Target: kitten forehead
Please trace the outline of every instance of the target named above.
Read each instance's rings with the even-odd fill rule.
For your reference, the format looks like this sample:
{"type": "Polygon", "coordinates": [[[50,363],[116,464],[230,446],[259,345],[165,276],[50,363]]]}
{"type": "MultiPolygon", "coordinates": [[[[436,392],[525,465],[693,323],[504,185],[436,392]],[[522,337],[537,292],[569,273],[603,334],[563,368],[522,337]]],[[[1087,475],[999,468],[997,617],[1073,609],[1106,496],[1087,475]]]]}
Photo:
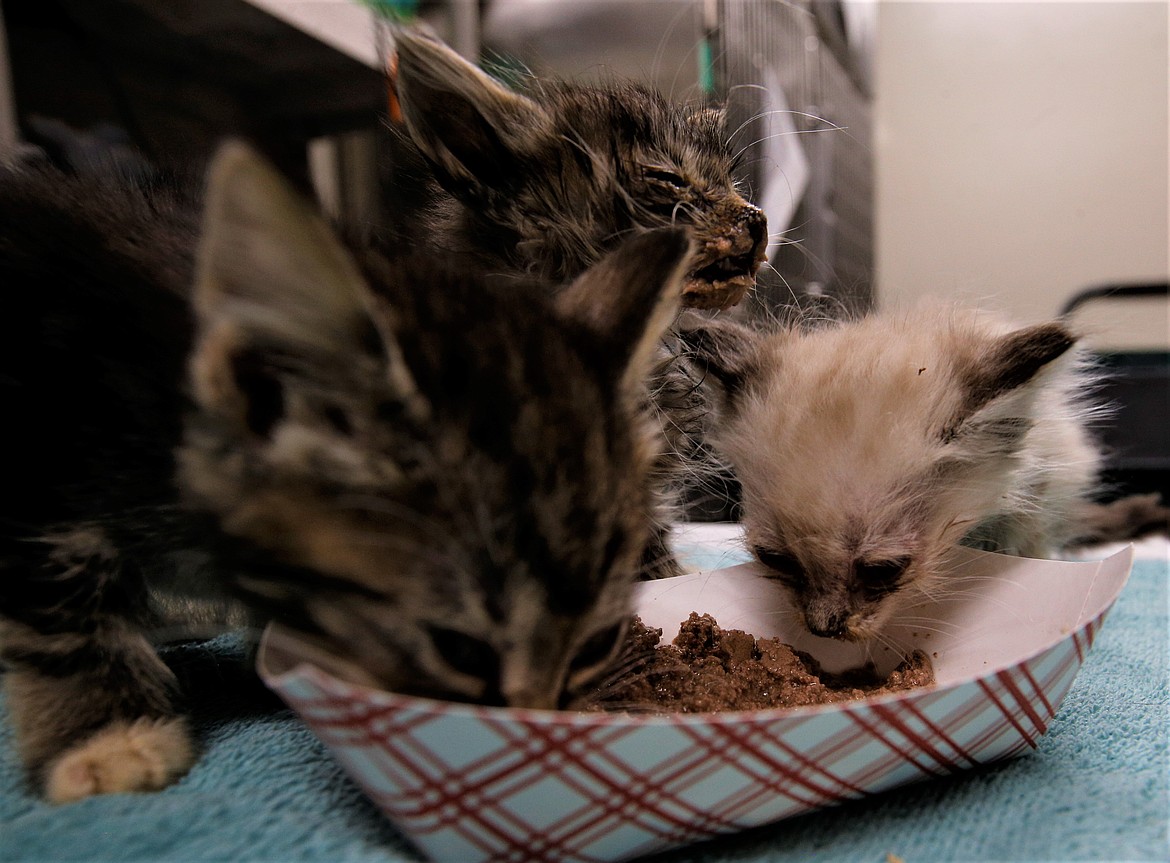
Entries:
{"type": "Polygon", "coordinates": [[[1068,349],[1074,337],[1057,323],[1016,329],[978,311],[925,309],[876,315],[808,331],[790,330],[762,337],[749,382],[718,442],[738,469],[744,489],[745,515],[762,537],[779,542],[812,537],[838,547],[879,550],[897,542],[956,540],[987,514],[1033,494],[1028,473],[1034,460],[1058,458],[1064,473],[1086,474],[1093,460],[1080,440],[1077,387],[1082,383],[1075,352],[1068,349]]]}
{"type": "MultiPolygon", "coordinates": [[[[855,322],[806,332],[786,331],[768,339],[761,354],[761,372],[756,382],[766,381],[767,397],[798,401],[814,418],[823,419],[832,434],[860,433],[891,437],[904,428],[926,426],[926,420],[960,403],[962,375],[979,360],[997,338],[1010,330],[978,314],[924,310],[868,317],[855,322]]],[[[810,425],[795,415],[775,418],[782,423],[810,425]]]]}
{"type": "Polygon", "coordinates": [[[959,371],[1006,329],[973,314],[929,311],[878,316],[809,332],[784,332],[767,337],[751,389],[738,405],[733,429],[753,430],[753,434],[725,433],[720,441],[740,470],[747,497],[757,499],[756,511],[773,513],[785,523],[778,528],[785,534],[813,534],[830,529],[837,534],[853,533],[857,538],[901,530],[918,515],[922,485],[929,477],[943,445],[939,433],[964,402],[959,371]]]}
{"type": "Polygon", "coordinates": [[[899,441],[917,448],[932,416],[952,408],[957,342],[947,334],[926,331],[905,320],[870,320],[838,328],[805,333],[783,333],[772,339],[761,353],[753,396],[743,400],[742,415],[755,414],[755,421],[764,422],[778,449],[789,449],[794,459],[833,453],[858,461],[871,461],[877,447],[888,456],[891,445],[899,449],[899,441]],[[773,408],[780,402],[788,407],[783,412],[773,408]]]}
{"type": "Polygon", "coordinates": [[[730,166],[730,158],[724,141],[720,114],[705,110],[698,111],[667,101],[657,92],[631,82],[616,82],[607,87],[555,84],[545,86],[534,96],[552,115],[559,126],[574,130],[592,145],[601,145],[608,151],[616,141],[649,160],[664,159],[684,169],[689,168],[699,174],[727,172],[730,166]]]}

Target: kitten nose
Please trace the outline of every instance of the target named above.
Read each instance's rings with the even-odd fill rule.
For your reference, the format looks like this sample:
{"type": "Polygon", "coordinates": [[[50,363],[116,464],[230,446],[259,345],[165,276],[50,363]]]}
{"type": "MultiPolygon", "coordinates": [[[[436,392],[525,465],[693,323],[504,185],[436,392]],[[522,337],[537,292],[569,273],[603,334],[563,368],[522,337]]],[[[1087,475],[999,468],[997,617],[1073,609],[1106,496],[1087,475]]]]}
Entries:
{"type": "Polygon", "coordinates": [[[805,617],[805,623],[812,634],[819,637],[840,639],[848,637],[847,615],[843,613],[817,614],[807,610],[805,617]]]}
{"type": "Polygon", "coordinates": [[[505,657],[499,684],[499,691],[506,706],[527,709],[556,709],[561,692],[564,688],[565,674],[562,666],[555,662],[542,661],[523,651],[516,651],[505,657]]]}
{"type": "Polygon", "coordinates": [[[525,709],[556,709],[558,705],[558,699],[556,695],[550,693],[546,690],[527,689],[503,693],[503,700],[506,706],[525,709]]]}
{"type": "Polygon", "coordinates": [[[767,239],[767,220],[763,211],[759,208],[749,204],[741,216],[741,220],[744,224],[753,242],[753,248],[765,243],[767,239]]]}

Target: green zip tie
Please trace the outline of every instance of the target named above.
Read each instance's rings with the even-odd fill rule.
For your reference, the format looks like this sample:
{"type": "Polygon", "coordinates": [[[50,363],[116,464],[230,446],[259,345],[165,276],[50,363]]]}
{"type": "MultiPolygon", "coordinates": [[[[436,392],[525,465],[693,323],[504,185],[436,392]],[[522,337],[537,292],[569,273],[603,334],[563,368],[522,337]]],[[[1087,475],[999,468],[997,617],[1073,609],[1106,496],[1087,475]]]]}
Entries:
{"type": "Polygon", "coordinates": [[[418,0],[356,0],[360,3],[369,7],[379,15],[389,20],[399,22],[411,20],[417,16],[418,0]]]}
{"type": "Polygon", "coordinates": [[[697,52],[699,85],[703,92],[708,95],[713,94],[715,89],[715,71],[710,40],[705,37],[700,39],[697,52]]]}

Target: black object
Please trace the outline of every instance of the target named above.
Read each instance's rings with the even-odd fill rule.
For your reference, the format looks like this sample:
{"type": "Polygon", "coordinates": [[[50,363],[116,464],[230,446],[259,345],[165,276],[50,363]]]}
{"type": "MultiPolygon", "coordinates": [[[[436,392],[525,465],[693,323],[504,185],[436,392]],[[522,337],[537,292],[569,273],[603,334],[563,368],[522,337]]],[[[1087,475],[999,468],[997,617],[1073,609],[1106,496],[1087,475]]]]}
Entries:
{"type": "MultiPolygon", "coordinates": [[[[1104,351],[1097,355],[1103,375],[1099,398],[1114,410],[1099,426],[1099,436],[1106,449],[1104,476],[1108,499],[1139,493],[1160,492],[1164,500],[1170,501],[1170,350],[1104,351]]],[[[1125,301],[1141,297],[1166,297],[1170,302],[1170,283],[1144,283],[1139,284],[1095,286],[1078,293],[1066,303],[1061,313],[1067,317],[1075,310],[1089,303],[1125,301]]],[[[1170,305],[1168,301],[1168,327],[1170,323],[1170,305]]]]}

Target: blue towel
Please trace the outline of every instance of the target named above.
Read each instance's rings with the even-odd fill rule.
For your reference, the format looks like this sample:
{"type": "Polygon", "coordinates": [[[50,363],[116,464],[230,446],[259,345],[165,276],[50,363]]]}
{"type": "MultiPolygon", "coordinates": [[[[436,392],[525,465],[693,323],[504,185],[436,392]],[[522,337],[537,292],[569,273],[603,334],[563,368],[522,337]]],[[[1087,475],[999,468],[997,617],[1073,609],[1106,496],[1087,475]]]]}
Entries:
{"type": "MultiPolygon", "coordinates": [[[[743,863],[833,861],[886,863],[888,853],[911,863],[958,861],[1170,861],[1167,841],[1168,795],[1168,693],[1167,562],[1140,561],[1063,706],[1037,751],[1012,762],[896,790],[875,797],[662,855],[659,862],[743,863]]],[[[194,693],[195,723],[204,753],[190,775],[160,794],[107,796],[57,808],[38,801],[23,786],[5,716],[0,715],[0,861],[15,861],[351,861],[389,863],[419,859],[341,771],[311,734],[239,669],[244,647],[236,637],[171,650],[167,658],[194,693]]]]}

